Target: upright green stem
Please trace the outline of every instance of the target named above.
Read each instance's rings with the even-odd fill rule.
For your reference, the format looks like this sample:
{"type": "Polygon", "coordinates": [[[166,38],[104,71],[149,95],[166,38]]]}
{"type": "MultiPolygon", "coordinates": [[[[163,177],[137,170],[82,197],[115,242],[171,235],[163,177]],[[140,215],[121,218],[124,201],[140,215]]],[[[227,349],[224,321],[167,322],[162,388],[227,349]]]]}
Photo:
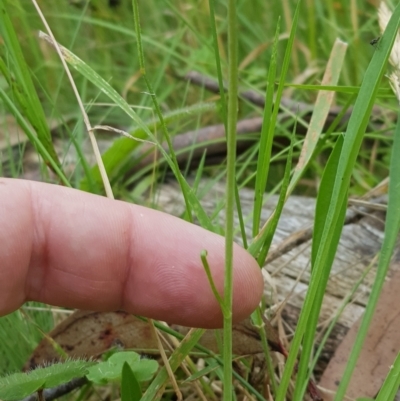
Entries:
{"type": "Polygon", "coordinates": [[[225,306],[223,335],[224,341],[223,353],[224,357],[224,401],[232,401],[232,321],[233,277],[233,248],[234,216],[235,196],[234,192],[235,186],[236,139],[236,132],[238,101],[238,50],[236,10],[236,0],[228,0],[228,72],[229,76],[228,91],[227,136],[227,182],[226,191],[227,195],[225,233],[226,237],[225,246],[225,254],[226,260],[225,269],[224,300],[225,306]]]}

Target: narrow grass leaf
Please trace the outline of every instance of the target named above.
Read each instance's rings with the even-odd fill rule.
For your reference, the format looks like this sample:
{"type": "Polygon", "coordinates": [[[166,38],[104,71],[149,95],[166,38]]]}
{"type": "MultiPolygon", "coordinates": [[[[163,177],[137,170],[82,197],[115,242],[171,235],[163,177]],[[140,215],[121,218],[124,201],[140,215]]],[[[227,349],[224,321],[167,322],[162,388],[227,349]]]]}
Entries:
{"type": "MultiPolygon", "coordinates": [[[[289,188],[289,194],[292,192],[308,165],[314,153],[322,132],[334,98],[334,92],[329,92],[320,90],[318,94],[311,119],[307,131],[302,148],[300,157],[293,174],[289,188]]],[[[335,84],[338,82],[342,69],[347,47],[348,45],[337,39],[335,42],[329,58],[322,82],[322,84],[335,84]]]]}
{"type": "MultiPolygon", "coordinates": [[[[296,129],[296,123],[293,129],[293,134],[288,156],[287,156],[284,176],[277,205],[272,215],[262,229],[256,241],[256,245],[248,250],[255,256],[256,254],[251,252],[258,252],[258,249],[262,248],[257,257],[257,261],[260,267],[264,266],[265,259],[271,244],[273,236],[275,232],[287,197],[287,193],[290,180],[291,168],[292,163],[293,147],[296,129]]],[[[252,320],[260,329],[260,335],[267,366],[267,371],[271,381],[271,387],[274,394],[277,392],[277,385],[273,366],[263,322],[261,316],[261,309],[259,307],[252,315],[252,320]]]]}
{"type": "Polygon", "coordinates": [[[267,370],[268,377],[270,382],[271,389],[273,394],[275,394],[277,390],[277,384],[275,376],[275,370],[272,359],[270,347],[269,346],[265,328],[265,324],[262,317],[263,313],[262,309],[263,308],[259,307],[252,313],[251,318],[253,323],[259,330],[259,334],[261,339],[261,343],[265,359],[267,370]]]}
{"type": "MultiPolygon", "coordinates": [[[[346,200],[351,175],[372,108],[377,95],[377,90],[385,70],[386,63],[389,56],[400,21],[400,4],[395,10],[380,43],[380,48],[376,51],[366,72],[345,134],[341,156],[332,191],[332,200],[328,210],[326,222],[321,238],[321,244],[316,255],[309,287],[300,316],[298,325],[292,342],[290,351],[276,399],[278,401],[284,400],[300,347],[306,328],[306,323],[309,317],[308,312],[313,308],[320,309],[320,305],[315,304],[316,293],[320,291],[324,292],[325,288],[320,285],[321,276],[326,273],[327,265],[332,249],[329,245],[336,233],[330,228],[339,218],[346,200]]],[[[309,360],[310,356],[303,353],[303,358],[309,360]]],[[[305,383],[295,383],[302,387],[305,383]]],[[[302,399],[297,396],[296,401],[302,399]]]]}
{"type": "MultiPolygon", "coordinates": [[[[301,90],[318,91],[330,91],[336,93],[341,93],[350,95],[359,93],[360,87],[358,86],[352,86],[346,85],[346,86],[323,84],[319,85],[305,84],[286,84],[286,87],[290,87],[301,90]]],[[[393,93],[390,89],[382,88],[378,88],[378,97],[394,97],[393,93]]]]}
{"type": "MultiPolygon", "coordinates": [[[[327,215],[332,199],[332,193],[333,189],[332,182],[334,182],[339,164],[344,140],[342,135],[338,139],[326,165],[322,178],[317,198],[315,215],[311,259],[311,267],[315,266],[315,262],[318,250],[321,246],[321,239],[326,223],[327,215]]],[[[319,284],[319,288],[325,288],[328,280],[331,266],[335,257],[337,246],[339,242],[347,208],[347,202],[343,201],[342,208],[337,220],[329,228],[333,234],[332,240],[328,243],[323,245],[327,248],[327,253],[326,268],[322,269],[321,278],[319,284]]],[[[314,344],[315,331],[318,322],[319,310],[315,305],[321,305],[323,300],[324,292],[322,290],[317,292],[313,305],[308,309],[303,312],[308,315],[308,319],[301,322],[304,326],[305,333],[303,346],[302,355],[307,355],[311,354],[314,344]]],[[[299,365],[297,379],[298,383],[303,383],[303,387],[297,386],[295,392],[294,397],[298,397],[305,392],[308,381],[307,375],[308,371],[308,358],[301,357],[299,365]]]]}
{"type": "Polygon", "coordinates": [[[184,382],[185,383],[194,382],[192,381],[198,380],[216,370],[220,368],[220,365],[216,363],[213,363],[212,359],[209,363],[210,363],[208,366],[200,370],[199,370],[187,378],[184,382]]]}
{"type": "Polygon", "coordinates": [[[208,1],[210,12],[210,24],[213,42],[214,54],[215,61],[216,65],[219,89],[221,100],[221,109],[223,120],[225,127],[225,131],[227,127],[227,105],[225,93],[225,86],[224,86],[220,55],[219,51],[218,38],[215,15],[215,0],[210,0],[208,1]]]}
{"type": "Polygon", "coordinates": [[[375,400],[376,401],[393,401],[400,388],[400,353],[398,353],[396,359],[391,367],[390,371],[383,384],[375,400]]]}
{"type": "MultiPolygon", "coordinates": [[[[259,233],[261,212],[269,169],[274,132],[276,120],[274,121],[272,117],[274,107],[273,102],[276,76],[277,62],[277,48],[279,40],[280,22],[278,19],[272,50],[271,58],[268,70],[267,81],[267,86],[265,96],[265,104],[263,112],[263,122],[260,137],[259,150],[256,171],[255,194],[253,213],[253,238],[259,233]]],[[[290,52],[287,50],[286,57],[290,57],[290,52]]],[[[278,109],[278,104],[276,103],[274,108],[278,109]]],[[[281,77],[281,84],[283,82],[281,77]]]]}
{"type": "Polygon", "coordinates": [[[203,249],[200,256],[202,261],[203,267],[206,273],[207,277],[209,283],[214,296],[218,303],[223,313],[224,314],[229,313],[229,310],[225,310],[225,305],[215,285],[212,275],[210,267],[208,263],[207,256],[207,251],[203,249]]]}
{"type": "Polygon", "coordinates": [[[72,186],[62,170],[57,162],[51,155],[46,147],[33,130],[31,125],[26,121],[26,117],[21,113],[19,109],[2,88],[0,86],[0,99],[2,99],[5,105],[16,120],[28,138],[38,151],[41,156],[47,161],[53,170],[58,176],[65,186],[70,187],[72,186]]]}
{"type": "Polygon", "coordinates": [[[280,191],[278,202],[274,211],[271,216],[265,224],[254,242],[255,246],[251,248],[251,253],[255,256],[260,267],[263,266],[279,221],[287,198],[287,194],[290,181],[294,140],[295,140],[296,124],[294,124],[292,139],[286,161],[285,171],[280,191]],[[259,247],[261,243],[261,249],[257,257],[254,253],[259,247]]]}
{"type": "Polygon", "coordinates": [[[7,11],[6,2],[0,2],[0,32],[6,49],[6,53],[1,55],[0,69],[2,72],[14,94],[14,98],[20,109],[35,130],[38,139],[46,151],[46,155],[42,154],[46,163],[52,168],[53,163],[57,165],[58,170],[62,170],[59,160],[53,145],[49,129],[42,106],[33,83],[30,72],[23,55],[16,33],[9,17],[9,12],[7,11]],[[3,61],[8,59],[8,67],[3,61]]]}
{"type": "MultiPolygon", "coordinates": [[[[269,167],[272,141],[276,124],[280,101],[282,97],[286,77],[290,62],[290,58],[293,46],[300,10],[301,0],[298,0],[293,18],[293,22],[288,41],[283,62],[282,72],[279,81],[278,88],[272,114],[269,116],[271,105],[270,103],[267,110],[267,103],[264,112],[263,130],[261,142],[265,141],[265,148],[263,151],[260,144],[260,150],[256,178],[256,187],[254,211],[256,216],[253,221],[257,230],[253,230],[257,236],[249,248],[249,252],[253,255],[257,255],[269,234],[269,221],[265,224],[261,232],[258,232],[259,223],[266,184],[266,179],[269,167]],[[268,127],[264,128],[264,123],[268,123],[268,127]]],[[[266,100],[270,102],[273,99],[269,99],[271,95],[267,91],[266,100]]],[[[273,88],[273,87],[270,82],[268,87],[273,88]]],[[[276,30],[276,35],[279,33],[276,30]]],[[[273,64],[271,60],[273,69],[273,64]]]]}
{"type": "MultiPolygon", "coordinates": [[[[326,223],[328,212],[332,199],[333,188],[332,183],[335,179],[343,147],[344,138],[341,134],[338,139],[325,167],[321,181],[316,204],[311,257],[311,267],[315,264],[317,253],[321,245],[321,240],[322,234],[326,226],[326,223]]],[[[335,240],[335,244],[339,241],[346,210],[347,203],[343,203],[341,210],[341,219],[335,223],[335,240]]],[[[334,257],[336,248],[334,245],[329,258],[332,261],[334,257]]]]}
{"type": "Polygon", "coordinates": [[[246,234],[245,221],[244,223],[243,213],[241,205],[241,201],[239,193],[239,189],[236,181],[234,190],[235,192],[235,201],[237,212],[241,237],[243,244],[243,246],[246,250],[248,247],[248,243],[246,234]]]}
{"type": "MultiPolygon", "coordinates": [[[[400,160],[399,156],[400,152],[400,114],[399,112],[394,138],[389,177],[388,204],[386,217],[384,238],[378,264],[377,273],[360,326],[358,334],[341,381],[336,394],[335,401],[341,400],[344,396],[349,383],[373,317],[376,307],[389,267],[400,229],[400,160]]],[[[399,9],[397,18],[400,18],[400,4],[392,15],[399,9]]]]}
{"type": "Polygon", "coordinates": [[[193,190],[196,194],[197,193],[201,179],[203,176],[204,168],[206,159],[207,151],[208,150],[204,149],[203,153],[198,165],[193,185],[193,190]]]}

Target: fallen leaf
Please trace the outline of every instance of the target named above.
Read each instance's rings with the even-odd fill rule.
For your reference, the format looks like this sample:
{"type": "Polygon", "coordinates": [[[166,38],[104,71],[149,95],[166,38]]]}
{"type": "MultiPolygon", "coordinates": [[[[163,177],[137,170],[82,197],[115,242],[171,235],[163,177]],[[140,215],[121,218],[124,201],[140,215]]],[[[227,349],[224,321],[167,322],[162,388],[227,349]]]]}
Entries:
{"type": "MultiPolygon", "coordinates": [[[[150,325],[146,322],[132,315],[122,311],[109,312],[76,311],[61,323],[43,339],[34,351],[24,369],[30,369],[40,364],[59,360],[61,357],[52,344],[50,339],[54,340],[65,352],[69,357],[98,357],[107,350],[115,346],[121,347],[125,349],[135,349],[147,354],[158,353],[157,344],[154,338],[150,325]]],[[[254,327],[249,318],[233,326],[233,352],[237,355],[243,355],[254,354],[263,352],[258,328],[254,327]]],[[[277,332],[265,318],[264,326],[269,344],[274,351],[285,353],[277,332]]],[[[200,344],[218,354],[218,342],[216,337],[222,330],[207,330],[201,339],[200,344]]],[[[189,329],[178,325],[171,325],[171,328],[185,335],[189,329]]]]}
{"type": "MultiPolygon", "coordinates": [[[[370,328],[348,388],[347,395],[351,399],[362,397],[375,397],[384,381],[396,356],[400,349],[400,311],[398,307],[399,303],[400,273],[399,266],[393,267],[398,269],[390,280],[384,284],[370,328]]],[[[319,386],[329,390],[335,392],[339,384],[360,326],[360,318],[349,331],[332,358],[320,381],[319,386]]],[[[331,394],[326,393],[326,400],[333,399],[331,394]]]]}

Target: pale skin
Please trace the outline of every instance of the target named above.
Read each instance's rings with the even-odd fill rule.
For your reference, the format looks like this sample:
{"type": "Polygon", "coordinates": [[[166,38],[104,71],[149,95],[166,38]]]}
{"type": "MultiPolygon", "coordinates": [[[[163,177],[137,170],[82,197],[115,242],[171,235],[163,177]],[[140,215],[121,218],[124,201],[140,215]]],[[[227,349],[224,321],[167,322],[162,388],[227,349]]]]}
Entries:
{"type": "MultiPolygon", "coordinates": [[[[206,249],[213,277],[219,292],[223,293],[224,239],[199,227],[158,211],[114,200],[59,186],[21,180],[0,178],[0,316],[12,312],[29,299],[54,305],[88,310],[107,311],[122,309],[128,312],[191,327],[213,328],[222,326],[222,314],[208,283],[200,258],[201,251],[206,249]]],[[[246,318],[259,303],[263,290],[262,276],[256,261],[242,248],[234,246],[234,286],[233,315],[236,322],[246,318]]]]}

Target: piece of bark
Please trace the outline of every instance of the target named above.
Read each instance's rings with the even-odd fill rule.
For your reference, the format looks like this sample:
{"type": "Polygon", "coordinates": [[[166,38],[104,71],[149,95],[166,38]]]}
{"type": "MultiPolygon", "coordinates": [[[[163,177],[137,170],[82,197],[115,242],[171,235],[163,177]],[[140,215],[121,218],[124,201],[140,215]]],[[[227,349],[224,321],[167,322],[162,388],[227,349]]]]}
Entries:
{"type": "MultiPolygon", "coordinates": [[[[389,371],[391,366],[400,350],[400,298],[399,294],[400,282],[400,269],[384,284],[370,328],[347,391],[347,396],[354,399],[361,397],[375,397],[389,371]]],[[[335,392],[340,382],[360,326],[361,320],[360,318],[348,332],[345,338],[336,351],[321,379],[319,386],[335,392]]],[[[332,394],[327,392],[326,400],[334,399],[332,394]]]]}

